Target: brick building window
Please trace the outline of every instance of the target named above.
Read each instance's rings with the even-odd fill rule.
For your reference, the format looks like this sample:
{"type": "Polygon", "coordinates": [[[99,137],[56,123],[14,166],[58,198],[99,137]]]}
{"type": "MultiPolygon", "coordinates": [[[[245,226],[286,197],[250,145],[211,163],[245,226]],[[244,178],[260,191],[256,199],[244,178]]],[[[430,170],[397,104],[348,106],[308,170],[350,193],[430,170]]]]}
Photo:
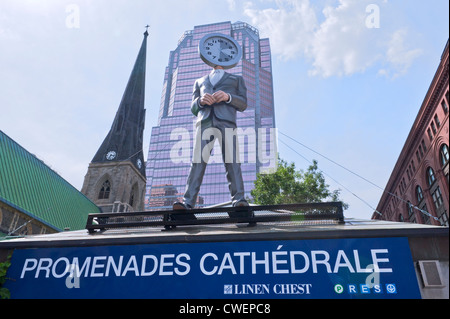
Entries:
{"type": "Polygon", "coordinates": [[[442,226],[447,226],[448,228],[449,224],[448,221],[448,217],[446,213],[445,212],[439,216],[439,221],[442,226]]]}
{"type": "Polygon", "coordinates": [[[434,117],[434,120],[436,124],[437,128],[440,128],[441,124],[439,120],[437,113],[434,117]]]}
{"type": "Polygon", "coordinates": [[[424,139],[423,141],[422,139],[421,144],[423,148],[424,152],[427,152],[427,148],[424,139]]]}
{"type": "Polygon", "coordinates": [[[448,107],[446,102],[444,99],[441,103],[441,106],[443,110],[445,115],[447,115],[448,111],[448,107]]]}
{"type": "Polygon", "coordinates": [[[427,178],[428,186],[432,186],[436,180],[434,170],[430,167],[428,167],[427,172],[427,178]]]}
{"type": "MultiPolygon", "coordinates": [[[[427,172],[427,182],[429,187],[429,191],[432,197],[434,205],[434,214],[431,214],[438,217],[442,225],[442,222],[445,218],[442,216],[447,213],[446,212],[445,205],[443,205],[443,199],[439,184],[436,179],[434,171],[431,167],[428,167],[427,172]]],[[[426,223],[431,223],[431,221],[426,220],[425,219],[426,223]]]]}
{"type": "Polygon", "coordinates": [[[425,213],[424,212],[428,212],[428,210],[426,204],[424,204],[422,208],[421,206],[422,211],[425,211],[421,213],[422,218],[423,222],[425,224],[431,224],[431,220],[429,215],[425,213]]]}
{"type": "Polygon", "coordinates": [[[419,205],[423,199],[424,198],[423,196],[423,192],[421,187],[419,186],[417,186],[416,189],[416,196],[418,204],[419,205]]]}
{"type": "Polygon", "coordinates": [[[441,148],[440,150],[440,154],[441,164],[443,168],[448,164],[449,160],[449,152],[448,147],[445,143],[441,148]]]}
{"type": "Polygon", "coordinates": [[[437,131],[434,121],[432,121],[431,124],[432,131],[435,136],[437,133],[437,131]]]}
{"type": "Polygon", "coordinates": [[[433,137],[430,127],[429,129],[428,127],[427,132],[428,136],[430,140],[431,142],[433,138],[433,137]]]}
{"type": "Polygon", "coordinates": [[[442,206],[443,202],[442,194],[439,187],[437,187],[435,191],[434,191],[432,195],[433,201],[435,205],[436,209],[438,209],[442,206]]]}
{"type": "Polygon", "coordinates": [[[408,214],[409,221],[412,223],[415,223],[416,222],[415,217],[414,210],[412,204],[408,201],[406,204],[406,206],[408,214]]]}
{"type": "Polygon", "coordinates": [[[443,171],[445,178],[446,176],[447,184],[449,184],[449,153],[448,146],[445,144],[443,144],[440,150],[440,159],[443,171]]]}

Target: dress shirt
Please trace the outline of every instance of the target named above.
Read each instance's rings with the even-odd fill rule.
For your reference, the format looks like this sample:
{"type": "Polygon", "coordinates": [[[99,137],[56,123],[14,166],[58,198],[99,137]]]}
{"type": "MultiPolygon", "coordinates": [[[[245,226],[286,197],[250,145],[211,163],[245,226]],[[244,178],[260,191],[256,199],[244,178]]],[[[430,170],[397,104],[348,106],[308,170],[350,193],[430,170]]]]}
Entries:
{"type": "MultiPolygon", "coordinates": [[[[212,85],[215,86],[222,78],[225,72],[223,69],[213,69],[211,73],[209,75],[209,79],[212,85]]],[[[227,104],[231,103],[232,98],[230,94],[228,94],[229,98],[228,102],[227,100],[226,102],[227,104]]],[[[198,103],[198,104],[200,107],[202,106],[198,103]]]]}
{"type": "Polygon", "coordinates": [[[214,86],[220,81],[224,74],[224,70],[222,69],[214,69],[209,75],[209,79],[212,85],[214,86]]]}

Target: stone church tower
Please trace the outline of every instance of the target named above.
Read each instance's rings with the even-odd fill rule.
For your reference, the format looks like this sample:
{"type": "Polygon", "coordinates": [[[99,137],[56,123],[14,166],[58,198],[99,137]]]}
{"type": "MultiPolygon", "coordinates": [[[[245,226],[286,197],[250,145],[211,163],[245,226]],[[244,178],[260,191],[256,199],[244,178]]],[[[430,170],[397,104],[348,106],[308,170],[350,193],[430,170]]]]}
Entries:
{"type": "Polygon", "coordinates": [[[148,32],[146,30],[140,50],[110,131],[106,137],[89,165],[81,192],[84,194],[105,212],[143,211],[146,180],[145,165],[143,155],[143,134],[145,122],[145,111],[144,104],[145,96],[146,52],[148,32]]]}

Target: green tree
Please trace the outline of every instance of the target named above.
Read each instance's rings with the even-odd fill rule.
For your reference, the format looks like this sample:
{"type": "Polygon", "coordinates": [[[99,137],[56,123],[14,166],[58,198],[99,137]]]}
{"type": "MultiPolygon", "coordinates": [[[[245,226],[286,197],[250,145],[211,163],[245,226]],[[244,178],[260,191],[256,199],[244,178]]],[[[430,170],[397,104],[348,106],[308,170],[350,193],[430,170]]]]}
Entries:
{"type": "Polygon", "coordinates": [[[10,294],[9,290],[6,288],[2,287],[8,278],[6,276],[7,271],[10,265],[11,265],[10,258],[11,260],[11,255],[9,255],[6,260],[5,262],[1,262],[0,265],[0,299],[8,299],[11,297],[10,294]]]}
{"type": "MultiPolygon", "coordinates": [[[[297,171],[294,163],[289,163],[279,158],[277,172],[269,174],[258,174],[255,183],[255,187],[251,192],[255,204],[266,205],[300,203],[309,203],[329,201],[335,202],[339,201],[340,190],[329,191],[329,186],[326,182],[322,173],[318,168],[318,163],[315,159],[312,165],[309,166],[306,172],[302,170],[297,171]]],[[[348,205],[344,204],[344,208],[348,208],[348,205]]]]}

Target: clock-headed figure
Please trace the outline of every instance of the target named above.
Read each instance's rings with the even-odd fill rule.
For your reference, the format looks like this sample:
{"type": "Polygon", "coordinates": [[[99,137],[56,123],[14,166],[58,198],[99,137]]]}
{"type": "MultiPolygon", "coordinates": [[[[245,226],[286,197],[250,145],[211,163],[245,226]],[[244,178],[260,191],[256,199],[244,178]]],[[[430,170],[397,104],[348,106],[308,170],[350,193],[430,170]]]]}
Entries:
{"type": "MultiPolygon", "coordinates": [[[[214,33],[204,36],[199,43],[199,54],[201,59],[213,69],[210,73],[195,81],[191,109],[192,113],[197,117],[193,159],[187,182],[185,193],[182,201],[174,203],[173,210],[187,210],[194,208],[209,158],[216,139],[219,143],[222,151],[222,157],[225,167],[227,179],[233,206],[249,206],[244,196],[244,188],[238,151],[238,139],[236,135],[236,124],[237,112],[244,112],[247,107],[247,89],[243,77],[238,75],[225,72],[224,70],[233,68],[239,63],[242,57],[242,50],[238,42],[231,37],[221,33],[214,33]]],[[[179,216],[172,216],[173,219],[181,218],[188,219],[195,219],[194,214],[184,214],[179,216]]],[[[232,217],[243,216],[238,213],[233,213],[232,217]]]]}

